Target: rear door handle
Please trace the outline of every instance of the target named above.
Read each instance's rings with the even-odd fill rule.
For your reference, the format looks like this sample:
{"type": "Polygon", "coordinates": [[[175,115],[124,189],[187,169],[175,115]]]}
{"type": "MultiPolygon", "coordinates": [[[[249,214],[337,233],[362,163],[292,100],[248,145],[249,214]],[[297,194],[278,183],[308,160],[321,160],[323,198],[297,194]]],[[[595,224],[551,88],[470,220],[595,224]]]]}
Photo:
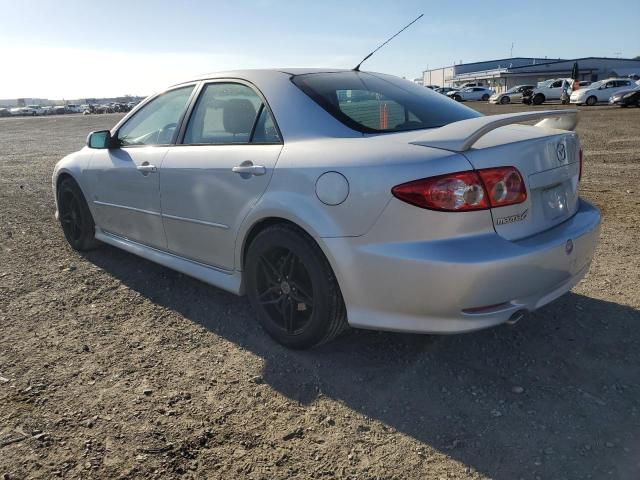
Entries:
{"type": "Polygon", "coordinates": [[[253,165],[252,161],[244,161],[239,165],[232,168],[232,172],[240,174],[243,178],[247,178],[252,175],[257,176],[266,175],[266,167],[258,165],[253,165]]]}
{"type": "Polygon", "coordinates": [[[136,167],[138,171],[142,172],[144,176],[145,175],[149,173],[153,173],[157,172],[157,167],[154,165],[149,164],[146,162],[136,167]]]}

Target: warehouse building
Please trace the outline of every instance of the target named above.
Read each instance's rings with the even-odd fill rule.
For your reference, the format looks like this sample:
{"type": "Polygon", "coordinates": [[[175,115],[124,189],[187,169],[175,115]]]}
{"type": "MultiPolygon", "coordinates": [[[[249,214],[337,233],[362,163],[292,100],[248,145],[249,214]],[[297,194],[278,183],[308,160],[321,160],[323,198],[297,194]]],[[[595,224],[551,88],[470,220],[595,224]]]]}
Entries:
{"type": "Polygon", "coordinates": [[[423,85],[459,86],[472,82],[478,82],[488,86],[499,92],[517,85],[529,84],[534,85],[547,79],[570,77],[574,63],[578,63],[580,80],[595,81],[610,77],[640,77],[640,60],[599,57],[589,57],[573,59],[560,59],[552,60],[545,58],[517,57],[513,58],[461,64],[431,70],[423,71],[423,85]]]}

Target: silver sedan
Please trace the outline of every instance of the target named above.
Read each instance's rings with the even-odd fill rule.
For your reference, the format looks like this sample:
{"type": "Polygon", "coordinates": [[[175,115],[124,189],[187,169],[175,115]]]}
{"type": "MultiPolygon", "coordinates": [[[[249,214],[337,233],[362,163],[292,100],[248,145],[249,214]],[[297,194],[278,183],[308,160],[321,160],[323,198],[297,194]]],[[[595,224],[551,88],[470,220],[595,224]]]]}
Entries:
{"type": "Polygon", "coordinates": [[[142,102],[111,130],[90,133],[86,147],[58,161],[53,176],[57,215],[70,246],[83,251],[105,242],[239,295],[247,295],[263,328],[276,340],[292,348],[307,348],[331,340],[348,326],[425,333],[450,333],[471,331],[519,319],[571,289],[587,273],[598,240],[600,212],[578,196],[583,157],[575,128],[575,111],[540,111],[487,117],[430,90],[389,75],[345,70],[291,70],[236,71],[209,75],[170,87],[142,102]],[[516,124],[539,119],[535,126],[516,124]]]}

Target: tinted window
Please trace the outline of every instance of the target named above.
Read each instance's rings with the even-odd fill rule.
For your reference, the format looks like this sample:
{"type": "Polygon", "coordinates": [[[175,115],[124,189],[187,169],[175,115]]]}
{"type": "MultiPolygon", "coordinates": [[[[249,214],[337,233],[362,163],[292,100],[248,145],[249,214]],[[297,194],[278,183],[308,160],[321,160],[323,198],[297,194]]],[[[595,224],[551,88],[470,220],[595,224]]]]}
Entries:
{"type": "Polygon", "coordinates": [[[248,143],[252,140],[261,143],[280,143],[280,138],[270,113],[256,92],[246,85],[231,83],[213,83],[206,85],[197,102],[188,124],[183,143],[188,144],[219,144],[248,143]],[[254,133],[254,139],[250,136],[254,133]]]}
{"type": "Polygon", "coordinates": [[[258,118],[252,139],[251,140],[252,143],[280,143],[281,139],[273,118],[267,107],[263,105],[262,109],[258,118]]]}
{"type": "Polygon", "coordinates": [[[349,127],[361,132],[391,132],[439,127],[455,121],[477,117],[479,113],[429,89],[418,86],[411,82],[387,75],[350,71],[345,72],[321,73],[298,75],[292,78],[293,83],[333,116],[349,127]]]}
{"type": "Polygon", "coordinates": [[[118,139],[121,146],[144,145],[163,145],[171,143],[178,123],[186,108],[193,86],[189,86],[169,91],[158,96],[143,107],[118,130],[118,139]]]}

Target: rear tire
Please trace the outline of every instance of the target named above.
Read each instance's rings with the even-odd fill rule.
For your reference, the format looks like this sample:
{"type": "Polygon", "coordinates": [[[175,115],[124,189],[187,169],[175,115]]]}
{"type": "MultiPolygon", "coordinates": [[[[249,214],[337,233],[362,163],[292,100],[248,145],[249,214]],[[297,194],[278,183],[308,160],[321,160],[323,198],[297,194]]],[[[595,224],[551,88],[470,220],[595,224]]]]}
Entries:
{"type": "Polygon", "coordinates": [[[72,248],[79,251],[84,251],[97,248],[101,243],[95,239],[95,226],[94,221],[83,194],[79,186],[72,178],[69,177],[62,180],[57,189],[58,217],[64,234],[67,241],[72,248]]]}
{"type": "Polygon", "coordinates": [[[585,103],[586,103],[587,106],[593,106],[597,103],[597,99],[595,96],[591,96],[587,98],[585,103]]]}
{"type": "Polygon", "coordinates": [[[255,237],[248,249],[245,272],[247,294],[261,324],[268,334],[278,342],[293,349],[305,349],[314,347],[330,341],[347,328],[346,309],[337,281],[325,256],[315,242],[305,233],[292,225],[278,224],[264,230],[255,237]]]}

